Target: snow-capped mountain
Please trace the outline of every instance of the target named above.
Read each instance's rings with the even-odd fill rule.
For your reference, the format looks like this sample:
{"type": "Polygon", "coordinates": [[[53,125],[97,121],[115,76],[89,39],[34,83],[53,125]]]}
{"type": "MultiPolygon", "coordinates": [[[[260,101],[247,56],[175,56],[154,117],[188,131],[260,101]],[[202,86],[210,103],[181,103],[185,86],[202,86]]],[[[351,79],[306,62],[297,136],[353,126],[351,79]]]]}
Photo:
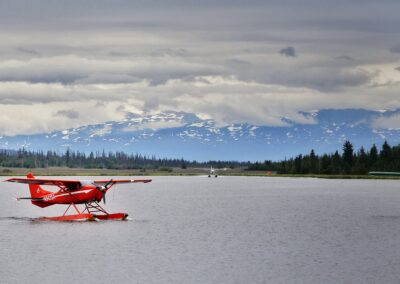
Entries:
{"type": "Polygon", "coordinates": [[[212,119],[201,119],[193,114],[178,112],[170,112],[153,115],[137,115],[131,114],[122,121],[111,121],[103,124],[82,126],[77,128],[43,134],[31,135],[22,135],[10,137],[0,137],[0,148],[7,149],[16,149],[24,147],[35,150],[49,150],[64,151],[68,148],[85,152],[96,151],[123,151],[129,153],[138,153],[160,157],[179,158],[202,160],[236,160],[249,161],[270,159],[275,160],[306,153],[313,149],[318,153],[332,152],[341,149],[344,141],[349,140],[353,143],[356,149],[361,146],[370,147],[373,143],[380,145],[386,140],[393,145],[400,143],[400,128],[389,128],[385,129],[374,127],[374,122],[383,118],[389,118],[400,114],[400,110],[383,112],[350,109],[346,110],[323,110],[316,112],[302,114],[313,118],[314,124],[299,124],[286,120],[288,126],[282,127],[260,126],[245,124],[236,124],[220,127],[212,119]]]}

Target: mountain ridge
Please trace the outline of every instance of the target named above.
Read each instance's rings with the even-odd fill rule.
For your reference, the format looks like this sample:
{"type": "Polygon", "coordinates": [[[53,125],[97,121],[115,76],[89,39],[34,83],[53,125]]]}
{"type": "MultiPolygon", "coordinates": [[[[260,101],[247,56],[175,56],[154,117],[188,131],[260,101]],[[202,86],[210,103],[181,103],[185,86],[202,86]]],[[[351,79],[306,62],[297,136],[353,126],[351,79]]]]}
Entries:
{"type": "Polygon", "coordinates": [[[194,114],[182,112],[168,112],[141,115],[129,113],[123,121],[109,121],[104,123],[89,125],[41,134],[30,135],[2,136],[0,140],[0,148],[9,149],[27,148],[34,150],[49,150],[64,151],[68,148],[85,152],[98,151],[123,151],[127,153],[138,153],[160,157],[193,159],[201,161],[210,160],[239,160],[243,161],[276,160],[292,157],[296,155],[308,153],[312,148],[317,153],[327,153],[341,150],[344,141],[350,140],[356,148],[363,146],[368,148],[373,144],[379,145],[386,140],[392,144],[400,143],[400,129],[374,127],[374,121],[400,115],[400,110],[388,111],[375,111],[360,109],[351,109],[339,110],[330,109],[311,112],[305,112],[300,114],[312,117],[314,124],[301,124],[286,120],[287,126],[268,126],[239,123],[219,127],[213,119],[202,119],[194,114]]]}

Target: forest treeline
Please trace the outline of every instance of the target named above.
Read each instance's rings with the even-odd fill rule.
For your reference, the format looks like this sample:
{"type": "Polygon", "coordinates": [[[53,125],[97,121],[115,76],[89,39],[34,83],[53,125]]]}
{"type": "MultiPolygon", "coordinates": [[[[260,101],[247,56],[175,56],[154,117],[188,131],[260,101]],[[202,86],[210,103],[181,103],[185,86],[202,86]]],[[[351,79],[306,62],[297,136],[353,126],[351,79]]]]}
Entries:
{"type": "Polygon", "coordinates": [[[19,150],[0,150],[0,167],[31,168],[66,167],[72,168],[117,169],[153,169],[179,167],[184,169],[188,167],[208,167],[212,166],[216,168],[235,168],[240,167],[245,168],[251,165],[250,162],[224,161],[212,161],[204,162],[190,161],[182,159],[178,159],[158,158],[154,156],[149,156],[138,154],[129,154],[122,152],[91,152],[87,154],[77,151],[72,151],[68,149],[63,153],[59,153],[52,151],[43,152],[41,151],[29,151],[23,148],[19,150]]]}
{"type": "Polygon", "coordinates": [[[308,155],[299,155],[292,158],[274,162],[269,160],[261,162],[215,161],[201,162],[178,159],[158,158],[154,156],[147,156],[139,154],[129,154],[122,152],[92,152],[88,154],[81,152],[68,149],[63,153],[59,153],[52,151],[43,152],[41,151],[29,151],[25,149],[15,150],[0,150],[0,167],[34,168],[60,167],[79,168],[126,169],[161,169],[177,167],[184,169],[190,167],[208,167],[212,166],[215,168],[240,168],[248,170],[267,171],[271,171],[283,174],[366,174],[371,171],[400,171],[400,145],[392,147],[385,141],[379,150],[374,144],[370,149],[366,150],[362,147],[356,152],[353,148],[351,141],[346,141],[341,152],[337,151],[333,153],[318,155],[312,149],[308,155]]]}
{"type": "Polygon", "coordinates": [[[275,171],[281,174],[358,174],[362,175],[372,171],[400,171],[400,145],[392,147],[385,141],[380,150],[374,145],[367,151],[363,146],[357,151],[355,151],[351,142],[347,140],[343,145],[342,152],[337,151],[331,154],[316,155],[313,149],[308,155],[299,155],[293,158],[277,162],[266,161],[262,163],[257,162],[249,166],[249,170],[256,170],[275,171]]]}

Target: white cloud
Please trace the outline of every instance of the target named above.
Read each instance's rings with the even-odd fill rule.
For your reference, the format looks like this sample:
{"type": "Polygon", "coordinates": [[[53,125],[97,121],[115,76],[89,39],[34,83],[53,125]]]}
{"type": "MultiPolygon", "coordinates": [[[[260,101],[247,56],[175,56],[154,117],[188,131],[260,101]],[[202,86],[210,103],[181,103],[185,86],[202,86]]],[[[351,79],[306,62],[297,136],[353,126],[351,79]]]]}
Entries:
{"type": "MultiPolygon", "coordinates": [[[[368,86],[348,88],[336,93],[327,93],[307,88],[292,87],[239,80],[233,76],[197,76],[190,79],[171,79],[162,84],[154,85],[144,79],[134,83],[65,85],[57,83],[41,84],[22,82],[8,82],[0,83],[0,132],[7,135],[29,133],[35,133],[67,128],[87,124],[93,124],[113,120],[122,120],[128,111],[139,112],[144,110],[155,113],[162,111],[177,111],[190,112],[215,119],[219,125],[247,122],[259,125],[285,126],[291,121],[307,124],[315,123],[313,116],[305,116],[301,113],[327,108],[395,109],[400,107],[400,100],[396,86],[383,86],[372,88],[368,86]],[[375,89],[379,89],[381,95],[377,95],[375,89]],[[59,115],[68,112],[74,115],[59,115]],[[11,91],[13,96],[7,96],[11,91]]],[[[157,128],[161,126],[146,125],[150,128],[157,128]]]]}
{"type": "Polygon", "coordinates": [[[33,58],[26,60],[8,60],[0,61],[0,81],[23,81],[43,83],[59,82],[65,84],[80,83],[119,83],[134,82],[138,80],[137,78],[144,78],[158,80],[164,80],[170,78],[214,73],[224,68],[202,62],[195,62],[195,60],[184,60],[183,58],[166,56],[162,57],[138,57],[134,58],[113,60],[109,59],[80,57],[75,55],[65,55],[61,56],[33,58]]]}
{"type": "Polygon", "coordinates": [[[29,134],[123,119],[126,112],[154,112],[169,110],[192,112],[202,117],[215,118],[220,125],[238,122],[274,125],[287,125],[291,120],[302,123],[314,123],[314,119],[300,113],[325,108],[338,108],[392,109],[400,108],[399,87],[400,78],[398,53],[389,52],[398,45],[400,17],[400,1],[364,1],[361,9],[358,2],[346,1],[335,2],[303,0],[288,4],[281,1],[203,1],[201,6],[195,1],[140,1],[117,1],[89,0],[82,3],[43,0],[33,6],[28,0],[16,0],[6,4],[0,2],[0,24],[3,28],[0,36],[0,135],[29,134]],[[277,53],[283,48],[292,46],[300,53],[296,58],[288,58],[277,53]]]}
{"type": "Polygon", "coordinates": [[[376,129],[395,129],[399,130],[400,128],[400,115],[391,115],[393,116],[385,117],[380,117],[375,119],[372,123],[372,127],[376,129]]]}
{"type": "Polygon", "coordinates": [[[41,103],[26,105],[14,105],[0,104],[0,132],[6,135],[27,134],[33,134],[78,127],[82,125],[90,124],[94,124],[111,120],[120,120],[124,118],[124,114],[120,112],[116,111],[120,103],[112,102],[102,107],[96,107],[96,102],[92,101],[86,101],[84,102],[69,102],[65,103],[51,102],[45,104],[41,103]],[[79,120],[62,116],[56,113],[60,110],[65,110],[70,109],[79,113],[79,120]]]}

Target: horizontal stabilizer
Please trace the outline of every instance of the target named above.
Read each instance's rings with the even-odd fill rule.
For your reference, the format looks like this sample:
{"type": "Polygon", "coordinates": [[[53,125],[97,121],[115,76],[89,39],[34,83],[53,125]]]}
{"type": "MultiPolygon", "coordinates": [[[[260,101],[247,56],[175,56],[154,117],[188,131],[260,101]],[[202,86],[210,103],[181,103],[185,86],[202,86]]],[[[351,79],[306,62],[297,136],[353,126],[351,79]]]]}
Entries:
{"type": "Polygon", "coordinates": [[[23,200],[38,201],[43,201],[43,198],[38,198],[24,197],[18,197],[16,198],[19,202],[19,200],[23,200]]]}

